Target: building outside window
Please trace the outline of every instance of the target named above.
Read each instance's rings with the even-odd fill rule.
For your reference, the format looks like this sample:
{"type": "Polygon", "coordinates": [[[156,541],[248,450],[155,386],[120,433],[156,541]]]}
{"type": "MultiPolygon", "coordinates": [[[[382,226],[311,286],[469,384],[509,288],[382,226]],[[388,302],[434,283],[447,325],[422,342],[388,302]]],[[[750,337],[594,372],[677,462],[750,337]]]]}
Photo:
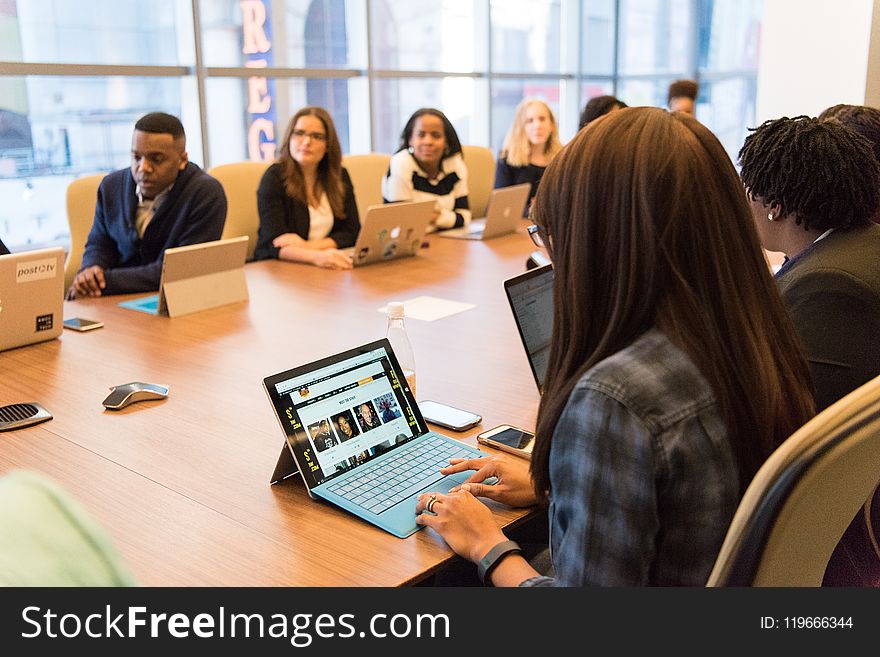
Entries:
{"type": "Polygon", "coordinates": [[[304,105],[321,105],[334,117],[344,152],[396,151],[405,120],[418,108],[431,105],[445,111],[464,143],[487,145],[497,153],[517,105],[525,96],[544,99],[556,114],[563,142],[573,137],[582,105],[592,96],[613,93],[630,105],[665,105],[668,82],[685,76],[701,82],[696,116],[716,133],[733,157],[753,122],[762,0],[195,0],[129,0],[0,0],[0,236],[14,250],[69,243],[64,190],[74,177],[128,166],[132,125],[142,114],[159,110],[180,116],[186,128],[189,158],[204,168],[244,159],[273,159],[290,117],[304,105]]]}

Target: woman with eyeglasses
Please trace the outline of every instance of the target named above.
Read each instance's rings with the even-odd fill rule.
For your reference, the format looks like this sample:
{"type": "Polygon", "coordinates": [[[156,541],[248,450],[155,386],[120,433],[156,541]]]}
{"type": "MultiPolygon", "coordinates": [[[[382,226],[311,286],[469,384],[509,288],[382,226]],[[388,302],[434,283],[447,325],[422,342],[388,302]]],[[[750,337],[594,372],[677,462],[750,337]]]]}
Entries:
{"type": "Polygon", "coordinates": [[[455,129],[443,112],[432,108],[423,108],[416,111],[407,122],[401,135],[399,150],[392,156],[388,171],[382,181],[383,200],[387,203],[406,201],[420,201],[435,200],[435,210],[431,222],[431,230],[442,230],[466,226],[471,220],[467,186],[468,172],[462,156],[462,148],[455,129]]]}
{"type": "Polygon", "coordinates": [[[476,470],[463,485],[446,494],[431,493],[419,496],[417,522],[435,529],[457,553],[479,565],[478,574],[496,586],[564,586],[705,585],[743,492],[771,452],[814,414],[808,366],[763,256],[738,174],[715,136],[692,117],[655,108],[623,108],[584,128],[550,163],[541,182],[533,214],[555,268],[552,338],[529,475],[501,457],[454,461],[442,473],[476,470]],[[554,578],[540,575],[521,555],[519,546],[507,539],[477,495],[518,506],[547,501],[554,578]],[[492,475],[499,480],[493,486],[482,483],[492,475]]]}
{"type": "Polygon", "coordinates": [[[286,131],[279,156],[262,177],[257,193],[260,223],[254,257],[258,260],[275,258],[311,264],[332,269],[352,269],[351,258],[338,249],[354,246],[360,227],[353,187],[349,174],[342,166],[341,148],[332,118],[322,107],[304,107],[293,116],[286,131]]]}

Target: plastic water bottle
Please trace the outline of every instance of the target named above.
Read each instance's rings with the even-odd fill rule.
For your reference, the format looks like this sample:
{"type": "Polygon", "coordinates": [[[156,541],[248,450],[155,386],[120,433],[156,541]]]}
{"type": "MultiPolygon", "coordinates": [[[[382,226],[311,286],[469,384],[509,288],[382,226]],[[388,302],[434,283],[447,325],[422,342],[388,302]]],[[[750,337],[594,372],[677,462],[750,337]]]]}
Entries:
{"type": "Polygon", "coordinates": [[[390,302],[387,306],[388,319],[387,336],[414,397],[416,393],[416,376],[415,361],[411,344],[406,331],[404,319],[404,302],[390,302]]]}

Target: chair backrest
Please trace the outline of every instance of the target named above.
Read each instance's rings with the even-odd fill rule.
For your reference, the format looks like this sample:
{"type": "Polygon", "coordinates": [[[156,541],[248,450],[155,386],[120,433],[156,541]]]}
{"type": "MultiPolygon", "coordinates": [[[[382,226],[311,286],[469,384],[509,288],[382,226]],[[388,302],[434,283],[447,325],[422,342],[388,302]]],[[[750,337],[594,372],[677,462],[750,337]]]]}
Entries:
{"type": "Polygon", "coordinates": [[[463,158],[468,171],[468,196],[470,209],[474,218],[484,217],[490,196],[494,186],[496,163],[495,157],[490,148],[474,145],[462,145],[463,158]]]}
{"type": "Polygon", "coordinates": [[[342,164],[347,170],[351,178],[354,188],[356,201],[361,222],[363,222],[368,207],[372,205],[381,205],[383,202],[381,186],[381,182],[387,171],[391,157],[388,153],[369,153],[367,154],[345,154],[342,159],[342,164]]]}
{"type": "Polygon", "coordinates": [[[65,293],[71,285],[81,265],[85,244],[94,219],[98,188],[105,175],[103,173],[80,177],[74,180],[68,185],[66,192],[66,206],[68,223],[70,234],[70,247],[65,264],[65,293]]]}
{"type": "Polygon", "coordinates": [[[830,557],[845,530],[880,482],[880,377],[876,377],[826,409],[799,429],[774,452],[753,479],[738,507],[708,581],[707,586],[820,586],[830,557]]]}
{"type": "Polygon", "coordinates": [[[259,218],[257,200],[257,190],[262,177],[271,162],[259,161],[243,161],[219,165],[208,169],[207,173],[217,179],[223,187],[227,200],[227,214],[221,239],[242,236],[247,236],[249,240],[246,259],[251,260],[256,246],[259,224],[259,218]]]}

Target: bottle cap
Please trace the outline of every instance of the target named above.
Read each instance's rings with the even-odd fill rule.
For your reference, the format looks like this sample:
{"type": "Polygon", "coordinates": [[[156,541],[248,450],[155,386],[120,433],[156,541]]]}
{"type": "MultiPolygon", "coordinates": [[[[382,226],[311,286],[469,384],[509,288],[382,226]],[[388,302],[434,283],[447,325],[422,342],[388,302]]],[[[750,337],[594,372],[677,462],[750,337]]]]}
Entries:
{"type": "Polygon", "coordinates": [[[404,311],[404,302],[394,301],[387,304],[387,312],[389,317],[394,318],[402,318],[405,316],[404,311]]]}

